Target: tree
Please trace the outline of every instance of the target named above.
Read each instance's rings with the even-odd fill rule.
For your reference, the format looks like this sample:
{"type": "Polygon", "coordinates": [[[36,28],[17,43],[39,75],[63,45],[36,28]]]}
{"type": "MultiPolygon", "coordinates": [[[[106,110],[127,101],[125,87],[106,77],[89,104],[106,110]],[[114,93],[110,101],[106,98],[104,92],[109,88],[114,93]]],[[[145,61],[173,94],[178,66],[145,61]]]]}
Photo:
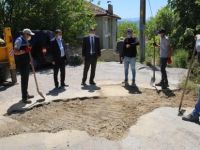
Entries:
{"type": "Polygon", "coordinates": [[[128,28],[132,29],[135,35],[138,36],[139,31],[137,26],[136,23],[128,22],[121,22],[123,23],[119,23],[118,26],[118,38],[122,37],[126,37],[126,32],[128,28]]]}
{"type": "Polygon", "coordinates": [[[72,41],[78,37],[76,36],[82,35],[89,29],[89,25],[93,25],[95,23],[93,13],[88,9],[86,0],[75,0],[77,1],[71,0],[36,0],[38,1],[32,0],[1,0],[0,3],[0,27],[9,26],[12,28],[14,34],[16,34],[24,28],[39,29],[44,29],[53,30],[53,32],[56,28],[60,28],[63,30],[64,38],[68,41],[72,41]]]}
{"type": "Polygon", "coordinates": [[[149,39],[151,39],[155,36],[155,32],[162,28],[164,28],[165,29],[167,34],[170,35],[172,32],[175,26],[176,22],[176,17],[171,9],[167,6],[164,7],[158,11],[155,17],[149,18],[151,19],[147,22],[146,31],[147,34],[149,39]]]}
{"type": "Polygon", "coordinates": [[[195,32],[192,34],[196,34],[195,33],[196,26],[200,24],[200,16],[197,14],[200,14],[200,0],[189,0],[191,1],[185,0],[168,0],[169,5],[176,15],[177,17],[177,22],[175,26],[175,28],[171,36],[174,42],[172,43],[176,43],[176,47],[180,47],[189,48],[184,46],[191,45],[192,41],[194,41],[194,38],[191,38],[191,34],[186,34],[189,30],[191,33],[191,31],[195,32]],[[187,36],[185,35],[189,35],[189,37],[187,36]]]}

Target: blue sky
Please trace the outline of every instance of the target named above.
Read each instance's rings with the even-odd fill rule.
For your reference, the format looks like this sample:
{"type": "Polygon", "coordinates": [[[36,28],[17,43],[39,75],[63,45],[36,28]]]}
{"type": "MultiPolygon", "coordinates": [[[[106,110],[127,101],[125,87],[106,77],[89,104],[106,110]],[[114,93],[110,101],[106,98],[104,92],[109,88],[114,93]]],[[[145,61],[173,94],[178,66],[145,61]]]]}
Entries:
{"type": "MultiPolygon", "coordinates": [[[[123,18],[139,18],[140,2],[140,0],[111,0],[112,3],[114,8],[114,13],[118,15],[123,18]]],[[[167,4],[167,0],[150,0],[151,5],[153,13],[154,16],[158,10],[163,7],[167,4]]],[[[151,17],[151,14],[149,6],[148,0],[146,0],[147,5],[146,10],[147,8],[147,14],[146,12],[147,18],[151,17]]],[[[109,0],[101,0],[101,4],[100,6],[107,9],[107,1],[109,0]]],[[[93,0],[93,3],[96,4],[97,4],[99,0],[93,0]]]]}

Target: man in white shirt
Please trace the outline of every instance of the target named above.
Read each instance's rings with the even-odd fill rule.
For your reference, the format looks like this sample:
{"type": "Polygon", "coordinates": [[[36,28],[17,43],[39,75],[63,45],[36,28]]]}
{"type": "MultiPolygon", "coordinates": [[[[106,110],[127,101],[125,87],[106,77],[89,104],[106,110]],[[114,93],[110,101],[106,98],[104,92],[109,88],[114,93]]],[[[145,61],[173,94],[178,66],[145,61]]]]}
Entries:
{"type": "Polygon", "coordinates": [[[168,87],[169,85],[168,86],[168,81],[166,69],[168,60],[169,59],[171,58],[172,49],[171,48],[170,43],[168,39],[165,34],[166,33],[165,29],[161,29],[159,32],[160,36],[160,45],[157,45],[155,42],[155,46],[158,46],[160,49],[160,61],[161,75],[161,79],[160,83],[157,83],[156,86],[160,86],[164,89],[168,87]]]}
{"type": "Polygon", "coordinates": [[[82,56],[83,56],[85,61],[83,75],[82,81],[82,85],[84,86],[86,85],[87,75],[88,71],[91,65],[91,72],[89,84],[93,85],[97,84],[94,81],[95,74],[97,61],[97,58],[101,56],[100,46],[100,42],[99,37],[98,38],[95,34],[95,30],[93,27],[91,30],[90,28],[90,32],[89,36],[84,37],[83,39],[82,52],[82,56]]]}
{"type": "Polygon", "coordinates": [[[65,87],[66,86],[65,81],[65,70],[66,54],[66,49],[65,44],[62,38],[62,31],[59,29],[58,28],[55,32],[55,37],[51,42],[51,50],[53,58],[53,62],[52,63],[54,66],[54,78],[55,88],[58,88],[59,87],[58,76],[57,78],[59,70],[60,70],[60,85],[61,87],[65,87]]]}

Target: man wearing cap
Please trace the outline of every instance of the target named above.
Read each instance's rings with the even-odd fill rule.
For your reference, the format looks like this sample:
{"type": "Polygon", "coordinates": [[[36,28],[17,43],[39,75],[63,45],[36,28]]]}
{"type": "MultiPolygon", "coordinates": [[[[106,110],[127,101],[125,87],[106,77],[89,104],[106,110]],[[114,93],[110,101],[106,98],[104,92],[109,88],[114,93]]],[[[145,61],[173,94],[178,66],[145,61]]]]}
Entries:
{"type": "Polygon", "coordinates": [[[30,52],[30,46],[31,46],[29,42],[34,34],[30,29],[24,29],[21,36],[17,38],[14,44],[14,50],[16,62],[18,68],[21,76],[21,86],[22,98],[22,102],[27,103],[31,103],[31,101],[27,99],[30,99],[34,97],[35,96],[29,95],[27,90],[28,88],[29,72],[30,62],[30,58],[28,53],[30,52]]]}
{"type": "Polygon", "coordinates": [[[60,69],[60,85],[62,88],[66,86],[65,81],[65,72],[66,56],[66,47],[63,39],[62,38],[62,31],[59,29],[58,28],[55,32],[55,37],[51,42],[51,49],[53,57],[53,62],[52,62],[54,66],[53,71],[54,69],[54,80],[55,88],[58,88],[59,86],[58,77],[58,73],[60,69]]]}
{"type": "Polygon", "coordinates": [[[122,56],[122,57],[124,64],[125,80],[125,85],[128,85],[128,77],[129,65],[131,66],[132,74],[132,86],[135,86],[136,68],[135,70],[136,61],[137,51],[137,47],[135,46],[139,45],[138,39],[137,38],[133,36],[133,30],[131,29],[127,29],[127,37],[124,41],[122,56]]]}
{"type": "Polygon", "coordinates": [[[119,53],[119,59],[121,65],[122,63],[122,54],[124,42],[124,38],[122,37],[119,38],[121,39],[117,42],[116,51],[117,52],[119,53]]]}
{"type": "Polygon", "coordinates": [[[168,87],[169,87],[168,82],[167,74],[166,70],[168,59],[171,58],[172,49],[171,48],[170,43],[168,39],[165,34],[166,33],[165,29],[162,29],[158,32],[160,36],[160,45],[158,45],[155,43],[154,45],[160,48],[160,60],[161,76],[161,80],[160,82],[156,84],[156,86],[160,86],[164,89],[168,87]]]}
{"type": "Polygon", "coordinates": [[[82,51],[82,55],[84,58],[84,68],[82,81],[82,85],[85,86],[86,86],[86,83],[88,71],[91,65],[91,72],[89,84],[94,85],[96,84],[94,81],[95,74],[97,61],[97,58],[101,56],[100,46],[100,42],[99,37],[98,38],[95,34],[95,29],[91,27],[89,36],[87,36],[83,38],[82,51]]]}

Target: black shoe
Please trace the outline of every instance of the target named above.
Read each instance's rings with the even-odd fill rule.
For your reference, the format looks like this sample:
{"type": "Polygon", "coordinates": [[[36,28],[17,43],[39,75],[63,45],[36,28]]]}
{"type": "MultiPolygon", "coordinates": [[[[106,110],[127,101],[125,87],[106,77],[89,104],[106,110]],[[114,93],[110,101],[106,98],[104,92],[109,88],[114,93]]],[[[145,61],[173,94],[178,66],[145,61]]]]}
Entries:
{"type": "Polygon", "coordinates": [[[84,82],[81,83],[82,86],[86,86],[87,84],[84,82]]]}
{"type": "Polygon", "coordinates": [[[26,104],[31,104],[33,102],[31,101],[26,98],[22,98],[22,102],[26,104]]]}
{"type": "Polygon", "coordinates": [[[62,86],[60,87],[68,87],[68,84],[67,86],[65,83],[60,85],[62,86]]]}
{"type": "Polygon", "coordinates": [[[135,81],[132,81],[132,82],[131,86],[134,87],[136,87],[136,85],[135,81]]]}
{"type": "Polygon", "coordinates": [[[92,82],[91,80],[90,85],[96,85],[96,84],[93,80],[92,82]]]}
{"type": "Polygon", "coordinates": [[[199,116],[194,116],[191,114],[188,115],[183,117],[182,116],[182,120],[192,122],[199,123],[199,116]]]}
{"type": "Polygon", "coordinates": [[[129,86],[129,84],[127,80],[123,81],[122,84],[126,85],[124,86],[129,86]]]}
{"type": "Polygon", "coordinates": [[[156,84],[154,85],[156,86],[163,86],[163,82],[161,82],[156,84]]]}
{"type": "Polygon", "coordinates": [[[35,97],[32,95],[27,95],[27,99],[31,99],[35,97]]]}

